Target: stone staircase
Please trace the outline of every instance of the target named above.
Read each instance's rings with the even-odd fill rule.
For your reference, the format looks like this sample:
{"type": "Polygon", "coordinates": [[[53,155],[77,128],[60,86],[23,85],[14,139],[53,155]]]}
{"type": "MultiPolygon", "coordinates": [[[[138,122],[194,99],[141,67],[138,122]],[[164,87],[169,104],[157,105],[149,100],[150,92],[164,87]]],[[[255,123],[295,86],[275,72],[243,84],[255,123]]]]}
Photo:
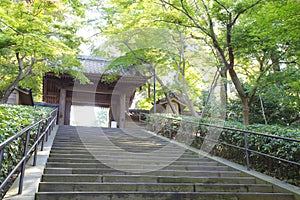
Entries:
{"type": "Polygon", "coordinates": [[[209,159],[200,157],[196,154],[138,129],[106,129],[82,127],[60,126],[58,131],[36,195],[36,200],[95,200],[104,200],[127,199],[134,200],[143,199],[159,200],[188,199],[219,200],[223,199],[238,200],[293,200],[294,196],[272,185],[209,159]]]}

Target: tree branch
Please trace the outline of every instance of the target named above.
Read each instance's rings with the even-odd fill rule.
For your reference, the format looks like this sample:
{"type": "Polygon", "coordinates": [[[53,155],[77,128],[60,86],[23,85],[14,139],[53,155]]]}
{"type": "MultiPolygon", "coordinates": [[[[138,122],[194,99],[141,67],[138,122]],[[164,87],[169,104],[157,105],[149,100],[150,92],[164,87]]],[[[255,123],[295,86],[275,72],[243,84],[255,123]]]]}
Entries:
{"type": "Polygon", "coordinates": [[[160,0],[161,2],[166,4],[170,6],[176,10],[181,12],[182,13],[186,16],[195,24],[196,28],[198,28],[205,33],[205,34],[210,35],[206,28],[203,28],[205,27],[199,25],[196,21],[189,13],[186,9],[186,7],[184,5],[182,0],[181,1],[182,9],[179,8],[173,4],[170,3],[164,0],[160,0]]]}
{"type": "Polygon", "coordinates": [[[178,25],[188,28],[199,28],[197,26],[193,25],[184,24],[182,23],[180,24],[174,21],[164,20],[165,19],[161,19],[157,20],[153,20],[153,22],[163,22],[171,24],[178,25]]]}
{"type": "Polygon", "coordinates": [[[18,63],[19,73],[22,73],[23,65],[22,61],[23,57],[21,60],[20,55],[18,51],[16,54],[17,61],[18,63]]]}
{"type": "Polygon", "coordinates": [[[262,1],[263,0],[258,0],[258,1],[250,5],[244,9],[238,12],[231,24],[232,25],[234,25],[241,14],[242,14],[248,10],[254,7],[262,1]]]}
{"type": "Polygon", "coordinates": [[[24,35],[24,33],[19,31],[12,26],[11,26],[4,21],[0,19],[1,24],[2,23],[9,28],[15,32],[21,35],[24,35]]]}
{"type": "Polygon", "coordinates": [[[259,76],[256,80],[255,82],[256,84],[253,89],[251,94],[250,94],[248,102],[248,104],[249,108],[252,103],[254,99],[256,92],[257,92],[260,81],[267,71],[273,66],[272,63],[267,66],[266,67],[263,71],[260,72],[259,76]]]}
{"type": "Polygon", "coordinates": [[[229,15],[231,12],[222,4],[217,0],[214,0],[216,3],[226,10],[226,11],[229,15]]]}

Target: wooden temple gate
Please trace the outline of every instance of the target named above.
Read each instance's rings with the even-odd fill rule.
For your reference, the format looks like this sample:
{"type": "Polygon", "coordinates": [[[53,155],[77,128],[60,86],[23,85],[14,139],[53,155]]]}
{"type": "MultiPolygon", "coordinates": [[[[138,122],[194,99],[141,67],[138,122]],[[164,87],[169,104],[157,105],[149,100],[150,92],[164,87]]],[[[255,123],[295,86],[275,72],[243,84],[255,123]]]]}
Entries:
{"type": "Polygon", "coordinates": [[[44,76],[43,85],[43,101],[48,103],[59,104],[59,125],[69,125],[70,121],[71,105],[103,107],[110,108],[110,121],[115,120],[120,128],[124,128],[125,126],[126,113],[132,102],[135,95],[136,88],[140,87],[145,84],[149,77],[141,76],[137,76],[132,72],[125,72],[119,75],[116,80],[111,83],[107,83],[101,80],[103,77],[108,75],[110,73],[104,73],[104,69],[108,64],[108,62],[96,57],[82,57],[80,59],[86,71],[85,76],[92,82],[89,84],[83,85],[73,79],[70,75],[66,74],[61,75],[58,77],[53,73],[48,73],[44,76]]]}

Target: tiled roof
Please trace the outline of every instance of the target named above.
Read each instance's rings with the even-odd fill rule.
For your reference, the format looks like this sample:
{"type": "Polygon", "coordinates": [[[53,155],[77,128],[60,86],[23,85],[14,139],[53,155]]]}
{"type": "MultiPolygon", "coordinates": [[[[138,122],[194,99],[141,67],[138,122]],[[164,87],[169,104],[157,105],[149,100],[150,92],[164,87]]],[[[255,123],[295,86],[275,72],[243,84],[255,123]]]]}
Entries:
{"type": "MultiPolygon", "coordinates": [[[[183,98],[178,97],[180,96],[172,92],[171,93],[170,91],[169,96],[171,100],[171,101],[175,101],[182,105],[182,106],[186,106],[186,105],[182,99],[183,98]]],[[[158,100],[157,100],[156,104],[167,104],[168,102],[166,97],[163,98],[158,100]]]]}
{"type": "Polygon", "coordinates": [[[97,56],[80,56],[79,59],[81,61],[84,68],[84,73],[91,74],[109,74],[114,73],[120,75],[124,77],[147,77],[142,75],[136,70],[135,66],[126,68],[121,66],[120,67],[118,70],[109,69],[111,70],[106,69],[106,68],[110,63],[110,61],[104,59],[104,58],[97,56]]]}
{"type": "Polygon", "coordinates": [[[105,68],[109,65],[109,61],[106,60],[100,57],[96,56],[80,56],[79,58],[82,63],[83,67],[84,67],[85,73],[92,74],[103,74],[105,72],[105,68]]]}

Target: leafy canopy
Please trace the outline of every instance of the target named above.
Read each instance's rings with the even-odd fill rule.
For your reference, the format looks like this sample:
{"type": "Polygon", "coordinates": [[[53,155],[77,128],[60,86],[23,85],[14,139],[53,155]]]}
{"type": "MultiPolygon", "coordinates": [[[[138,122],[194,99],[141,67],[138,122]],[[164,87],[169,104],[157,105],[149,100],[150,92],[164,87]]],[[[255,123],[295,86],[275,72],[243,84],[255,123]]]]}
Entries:
{"type": "Polygon", "coordinates": [[[84,17],[84,5],[78,0],[71,0],[49,1],[37,0],[27,3],[24,1],[15,2],[10,0],[2,0],[0,3],[0,90],[3,95],[9,85],[13,83],[19,75],[21,78],[19,85],[24,85],[32,87],[35,89],[42,83],[37,84],[30,81],[31,78],[40,77],[47,71],[53,71],[57,73],[69,73],[84,82],[87,81],[81,72],[76,69],[81,69],[81,64],[77,57],[80,52],[78,47],[85,40],[75,35],[82,24],[82,17],[84,17]]]}

